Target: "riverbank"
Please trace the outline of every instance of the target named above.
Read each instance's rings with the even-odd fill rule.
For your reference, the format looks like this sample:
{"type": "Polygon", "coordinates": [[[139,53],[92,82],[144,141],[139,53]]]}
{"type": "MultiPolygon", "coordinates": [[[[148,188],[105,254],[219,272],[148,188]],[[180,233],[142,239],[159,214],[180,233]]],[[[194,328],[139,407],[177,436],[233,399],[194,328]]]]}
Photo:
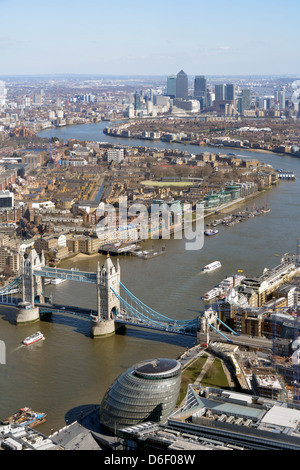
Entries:
{"type": "MultiPolygon", "coordinates": [[[[300,158],[300,155],[289,152],[281,153],[283,152],[277,152],[271,149],[264,148],[244,147],[229,145],[231,146],[212,144],[214,143],[201,143],[193,141],[180,141],[178,140],[168,141],[161,139],[152,139],[141,136],[136,136],[132,135],[128,136],[124,135],[116,135],[105,132],[105,128],[100,131],[113,140],[122,140],[126,139],[136,141],[144,141],[146,148],[150,144],[154,144],[159,142],[173,146],[179,145],[183,147],[189,146],[198,147],[202,150],[203,148],[207,149],[213,148],[216,150],[220,151],[221,149],[239,151],[246,151],[258,153],[266,153],[278,156],[289,156],[297,158],[300,158]]],[[[41,134],[49,132],[53,133],[56,129],[58,135],[65,129],[79,128],[82,126],[100,126],[102,125],[108,127],[109,122],[113,124],[127,122],[126,118],[108,121],[106,120],[100,120],[96,122],[73,123],[58,127],[52,126],[46,129],[42,129],[38,131],[38,135],[43,138],[41,134]]],[[[89,137],[88,139],[84,138],[77,138],[83,141],[88,140],[100,142],[110,142],[99,139],[93,139],[89,137]]],[[[130,147],[142,147],[142,145],[127,145],[130,147]]]]}
{"type": "MultiPolygon", "coordinates": [[[[226,213],[243,204],[256,198],[263,195],[267,190],[263,190],[261,191],[257,191],[250,195],[238,199],[225,204],[221,206],[215,208],[211,210],[205,214],[199,217],[195,217],[191,222],[192,224],[202,219],[206,220],[222,213],[226,213]]],[[[65,263],[71,261],[72,264],[76,265],[77,262],[80,261],[90,260],[103,255],[99,252],[89,254],[83,253],[74,253],[66,257],[60,261],[57,265],[57,267],[62,267],[63,269],[65,263]]],[[[138,241],[140,244],[144,242],[151,241],[157,238],[150,238],[138,241]]],[[[152,257],[150,251],[149,253],[149,257],[152,257]]]]}
{"type": "MultiPolygon", "coordinates": [[[[201,142],[193,140],[184,140],[175,139],[171,140],[167,139],[163,136],[154,138],[149,137],[145,137],[139,134],[134,134],[126,135],[126,133],[122,134],[123,133],[118,134],[110,131],[110,127],[107,126],[102,132],[110,137],[134,140],[141,140],[147,142],[160,142],[169,144],[173,145],[192,146],[199,147],[201,150],[201,147],[211,147],[219,149],[236,150],[247,150],[253,152],[266,152],[284,156],[291,156],[296,158],[300,158],[300,153],[299,149],[296,153],[292,152],[284,152],[276,151],[276,149],[260,148],[249,146],[239,146],[214,143],[206,142],[201,142]]],[[[285,144],[280,144],[275,148],[279,148],[285,144]]],[[[119,121],[121,124],[125,121],[119,121]]]]}
{"type": "Polygon", "coordinates": [[[102,255],[98,252],[92,253],[91,254],[87,254],[79,252],[80,253],[75,253],[62,259],[57,265],[57,267],[61,267],[62,268],[64,267],[64,263],[70,261],[75,264],[78,261],[82,261],[89,260],[102,255]]]}

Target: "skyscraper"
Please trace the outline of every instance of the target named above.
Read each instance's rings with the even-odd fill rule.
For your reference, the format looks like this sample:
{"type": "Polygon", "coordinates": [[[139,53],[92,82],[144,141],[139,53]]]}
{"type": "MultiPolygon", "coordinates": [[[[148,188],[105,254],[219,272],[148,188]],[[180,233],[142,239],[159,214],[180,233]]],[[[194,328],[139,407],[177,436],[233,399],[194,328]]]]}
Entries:
{"type": "Polygon", "coordinates": [[[134,97],[134,109],[136,110],[140,110],[141,108],[141,94],[140,96],[139,92],[135,92],[134,97]]]}
{"type": "Polygon", "coordinates": [[[177,79],[176,75],[172,75],[167,77],[167,95],[171,97],[171,98],[175,98],[176,96],[176,79],[177,79]]]}
{"type": "Polygon", "coordinates": [[[275,109],[280,110],[285,109],[285,89],[283,88],[279,90],[275,90],[274,93],[275,109]]]}
{"type": "Polygon", "coordinates": [[[242,109],[245,110],[249,110],[251,105],[251,98],[250,89],[243,89],[242,92],[242,109]]]}
{"type": "Polygon", "coordinates": [[[176,97],[185,100],[189,99],[188,98],[188,77],[186,73],[182,70],[177,74],[176,81],[176,97]]]}
{"type": "Polygon", "coordinates": [[[5,86],[5,82],[4,81],[0,81],[0,107],[4,107],[6,103],[6,99],[7,91],[5,86]]]}
{"type": "Polygon", "coordinates": [[[194,98],[200,101],[201,109],[205,109],[207,102],[207,87],[206,80],[205,76],[195,76],[194,83],[194,98]]]}
{"type": "Polygon", "coordinates": [[[242,115],[246,110],[250,110],[251,104],[251,98],[250,89],[243,89],[241,95],[238,99],[238,110],[242,115]]]}
{"type": "Polygon", "coordinates": [[[223,84],[219,84],[221,85],[215,85],[215,100],[218,101],[224,101],[225,99],[225,85],[223,84]]]}
{"type": "Polygon", "coordinates": [[[234,101],[235,99],[235,88],[233,84],[226,84],[225,89],[225,100],[228,101],[234,101]]]}

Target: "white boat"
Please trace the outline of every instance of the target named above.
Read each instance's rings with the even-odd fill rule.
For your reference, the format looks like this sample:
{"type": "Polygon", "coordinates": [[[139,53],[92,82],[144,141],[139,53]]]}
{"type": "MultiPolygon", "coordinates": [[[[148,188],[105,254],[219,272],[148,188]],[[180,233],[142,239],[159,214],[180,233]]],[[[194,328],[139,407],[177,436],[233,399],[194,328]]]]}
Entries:
{"type": "Polygon", "coordinates": [[[220,261],[215,261],[211,263],[205,266],[204,265],[203,271],[205,272],[209,272],[214,270],[222,266],[220,261]]]}
{"type": "Polygon", "coordinates": [[[51,284],[56,285],[62,283],[66,281],[66,279],[62,279],[56,278],[58,279],[52,279],[50,282],[51,284]]]}
{"type": "Polygon", "coordinates": [[[23,344],[25,345],[29,345],[37,342],[41,340],[45,339],[44,335],[39,331],[32,335],[27,337],[23,340],[23,344]]]}
{"type": "Polygon", "coordinates": [[[231,288],[240,285],[243,279],[245,279],[245,276],[243,275],[238,275],[230,277],[229,277],[223,280],[218,286],[222,292],[226,292],[231,288]]]}
{"type": "Polygon", "coordinates": [[[213,230],[214,229],[210,229],[205,231],[204,230],[204,234],[207,236],[212,236],[217,234],[218,232],[218,230],[217,229],[213,230]]]}
{"type": "Polygon", "coordinates": [[[204,294],[203,299],[206,300],[210,300],[218,296],[219,296],[220,290],[220,289],[216,287],[204,294]]]}

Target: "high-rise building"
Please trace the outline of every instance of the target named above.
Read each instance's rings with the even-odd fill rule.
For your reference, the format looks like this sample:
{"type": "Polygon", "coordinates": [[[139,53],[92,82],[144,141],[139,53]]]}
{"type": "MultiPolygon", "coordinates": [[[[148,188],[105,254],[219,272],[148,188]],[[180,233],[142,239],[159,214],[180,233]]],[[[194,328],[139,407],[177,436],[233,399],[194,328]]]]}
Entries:
{"type": "Polygon", "coordinates": [[[228,101],[234,101],[235,99],[235,88],[233,84],[226,84],[225,87],[225,100],[228,101]]]}
{"type": "Polygon", "coordinates": [[[141,109],[141,96],[139,92],[136,92],[134,95],[134,109],[137,110],[141,109]]]}
{"type": "Polygon", "coordinates": [[[176,79],[177,79],[176,75],[172,75],[167,77],[167,95],[171,97],[171,98],[175,98],[176,96],[176,79]]]}
{"type": "Polygon", "coordinates": [[[6,91],[5,83],[4,81],[0,81],[0,107],[4,107],[6,103],[7,89],[6,91]]]}
{"type": "Polygon", "coordinates": [[[275,90],[274,93],[275,109],[280,110],[285,109],[285,89],[283,88],[279,90],[275,90]]]}
{"type": "Polygon", "coordinates": [[[220,84],[215,86],[215,94],[214,109],[219,113],[224,114],[228,114],[232,113],[235,108],[235,89],[233,84],[220,84]]]}
{"type": "Polygon", "coordinates": [[[205,108],[207,104],[207,84],[205,76],[195,76],[194,83],[194,98],[200,101],[201,110],[205,108]]]}
{"type": "Polygon", "coordinates": [[[215,85],[215,100],[218,101],[224,101],[225,99],[225,85],[223,84],[219,84],[221,85],[215,85]]]}
{"type": "Polygon", "coordinates": [[[188,98],[188,77],[186,73],[182,70],[177,74],[176,81],[176,98],[180,98],[184,100],[187,100],[188,98]]]}
{"type": "Polygon", "coordinates": [[[251,104],[251,98],[250,89],[243,89],[241,95],[238,100],[238,110],[242,115],[246,110],[250,110],[251,104]]]}
{"type": "Polygon", "coordinates": [[[35,105],[42,105],[43,102],[42,95],[41,93],[34,93],[32,97],[32,103],[35,105]]]}

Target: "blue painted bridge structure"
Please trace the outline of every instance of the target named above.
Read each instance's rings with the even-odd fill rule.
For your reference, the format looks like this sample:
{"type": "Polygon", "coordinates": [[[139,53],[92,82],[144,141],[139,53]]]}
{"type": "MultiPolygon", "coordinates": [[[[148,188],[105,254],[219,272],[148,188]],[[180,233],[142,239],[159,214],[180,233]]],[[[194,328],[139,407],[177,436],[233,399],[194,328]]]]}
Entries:
{"type": "MultiPolygon", "coordinates": [[[[148,306],[133,294],[120,280],[120,267],[118,261],[116,268],[108,255],[102,269],[98,263],[97,273],[85,272],[74,269],[63,269],[45,266],[44,259],[32,250],[29,257],[25,258],[22,267],[22,274],[14,279],[6,286],[0,289],[0,304],[20,306],[25,320],[34,321],[39,320],[39,314],[49,311],[74,315],[91,321],[96,332],[100,329],[100,336],[112,332],[122,325],[127,325],[196,337],[200,327],[199,316],[191,319],[174,319],[162,314],[148,306]],[[63,305],[53,304],[45,300],[44,293],[44,279],[60,279],[71,281],[95,284],[97,291],[97,311],[82,308],[63,305]],[[34,316],[29,316],[32,310],[34,316]]],[[[207,323],[212,329],[219,330],[213,324],[207,323]]],[[[219,332],[224,338],[231,342],[223,333],[219,332]]]]}

